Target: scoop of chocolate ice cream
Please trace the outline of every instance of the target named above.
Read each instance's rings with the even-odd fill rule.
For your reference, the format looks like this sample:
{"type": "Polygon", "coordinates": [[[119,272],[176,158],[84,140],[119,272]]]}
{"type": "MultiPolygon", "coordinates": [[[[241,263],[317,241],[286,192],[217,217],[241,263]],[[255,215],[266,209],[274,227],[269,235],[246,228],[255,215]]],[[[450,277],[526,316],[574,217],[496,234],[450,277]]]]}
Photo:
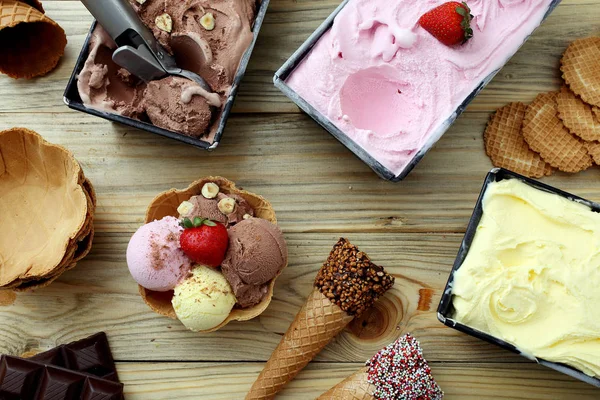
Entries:
{"type": "Polygon", "coordinates": [[[235,194],[227,194],[220,192],[215,198],[211,199],[206,198],[202,195],[194,196],[187,201],[192,204],[193,208],[185,215],[180,215],[180,217],[186,217],[192,219],[196,217],[206,218],[214,221],[223,223],[227,227],[229,227],[243,221],[245,216],[249,215],[250,217],[254,216],[254,211],[250,204],[242,197],[235,194]],[[219,200],[230,198],[235,199],[235,205],[233,211],[229,214],[224,214],[219,208],[219,200]]]}
{"type": "Polygon", "coordinates": [[[286,244],[281,231],[277,226],[264,219],[251,218],[242,221],[229,229],[229,245],[225,259],[222,264],[222,270],[233,289],[239,305],[243,307],[250,307],[260,302],[267,292],[268,284],[287,264],[288,253],[286,244]]]}
{"type": "Polygon", "coordinates": [[[212,111],[208,100],[201,94],[202,90],[200,86],[184,78],[170,76],[166,78],[148,83],[144,93],[142,106],[145,110],[148,117],[153,124],[162,128],[179,132],[192,137],[201,137],[206,134],[211,123],[212,117],[212,111]]]}

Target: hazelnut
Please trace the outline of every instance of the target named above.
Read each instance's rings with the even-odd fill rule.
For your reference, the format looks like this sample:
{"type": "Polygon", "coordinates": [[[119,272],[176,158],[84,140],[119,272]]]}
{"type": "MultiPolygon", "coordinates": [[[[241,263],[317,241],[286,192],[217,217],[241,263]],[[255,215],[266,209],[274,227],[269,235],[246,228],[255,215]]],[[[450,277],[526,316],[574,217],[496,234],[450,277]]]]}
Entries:
{"type": "Polygon", "coordinates": [[[208,31],[212,31],[215,27],[215,19],[213,14],[211,13],[206,13],[200,20],[200,24],[208,31]]]}
{"type": "Polygon", "coordinates": [[[212,199],[216,197],[218,194],[220,190],[219,186],[214,183],[210,182],[205,184],[204,184],[201,190],[201,192],[202,196],[208,199],[212,199]]]}
{"type": "Polygon", "coordinates": [[[183,201],[179,206],[177,209],[178,213],[183,217],[189,216],[195,206],[192,203],[187,201],[183,201]]]}
{"type": "Polygon", "coordinates": [[[225,198],[221,200],[220,200],[218,204],[219,209],[223,214],[228,215],[232,213],[235,209],[236,203],[234,199],[232,198],[225,198]]]}
{"type": "Polygon", "coordinates": [[[161,30],[166,32],[169,33],[172,31],[172,25],[173,27],[172,19],[170,15],[166,13],[163,14],[156,17],[155,22],[156,26],[161,30]]]}

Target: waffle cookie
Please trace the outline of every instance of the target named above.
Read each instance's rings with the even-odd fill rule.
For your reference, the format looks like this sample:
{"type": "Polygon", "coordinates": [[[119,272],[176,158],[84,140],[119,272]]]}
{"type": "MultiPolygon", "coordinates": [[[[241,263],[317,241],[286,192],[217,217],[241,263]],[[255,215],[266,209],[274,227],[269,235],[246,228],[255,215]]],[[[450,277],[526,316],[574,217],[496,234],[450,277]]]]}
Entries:
{"type": "Polygon", "coordinates": [[[499,109],[493,116],[492,116],[484,133],[484,141],[486,152],[495,166],[505,168],[529,177],[538,178],[552,174],[553,168],[543,160],[539,154],[531,150],[525,141],[522,134],[522,126],[527,106],[522,103],[511,103],[499,109]]]}
{"type": "Polygon", "coordinates": [[[577,96],[567,87],[564,85],[557,97],[558,116],[571,133],[586,141],[591,141],[600,140],[600,120],[598,120],[592,111],[592,108],[577,96]]]}
{"type": "Polygon", "coordinates": [[[567,49],[564,54],[561,61],[561,70],[565,81],[573,92],[580,96],[585,102],[600,108],[600,37],[589,37],[574,41],[567,49]]]}
{"type": "Polygon", "coordinates": [[[531,149],[539,153],[544,160],[552,166],[564,172],[575,173],[586,169],[592,166],[592,159],[582,141],[571,134],[558,117],[557,104],[557,92],[541,93],[527,108],[523,124],[523,137],[531,149]]]}

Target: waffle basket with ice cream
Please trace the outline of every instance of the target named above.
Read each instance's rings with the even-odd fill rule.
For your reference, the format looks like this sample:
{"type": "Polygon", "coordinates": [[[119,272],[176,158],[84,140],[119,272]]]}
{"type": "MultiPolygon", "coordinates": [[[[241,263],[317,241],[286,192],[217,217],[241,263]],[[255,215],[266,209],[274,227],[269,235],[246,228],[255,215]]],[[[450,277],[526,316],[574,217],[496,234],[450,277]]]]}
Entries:
{"type": "Polygon", "coordinates": [[[257,317],[267,308],[272,298],[275,281],[287,264],[287,247],[281,230],[277,227],[275,213],[270,203],[262,197],[236,187],[234,183],[222,177],[208,177],[194,182],[185,190],[172,190],[159,194],[149,206],[146,215],[146,223],[133,236],[127,249],[127,259],[130,272],[139,285],[140,294],[148,306],[157,313],[180,321],[191,330],[199,332],[209,332],[216,331],[232,321],[244,321],[257,317]]]}

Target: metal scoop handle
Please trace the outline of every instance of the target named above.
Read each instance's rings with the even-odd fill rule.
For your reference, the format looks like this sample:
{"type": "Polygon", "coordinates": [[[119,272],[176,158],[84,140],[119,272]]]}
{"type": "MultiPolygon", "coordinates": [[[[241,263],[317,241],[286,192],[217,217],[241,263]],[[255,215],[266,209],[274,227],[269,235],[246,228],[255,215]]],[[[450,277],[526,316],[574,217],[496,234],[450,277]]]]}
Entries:
{"type": "Polygon", "coordinates": [[[212,90],[205,80],[196,74],[178,68],[175,60],[160,44],[155,38],[153,34],[143,23],[135,11],[127,0],[81,0],[84,5],[116,43],[118,47],[113,54],[113,61],[141,79],[145,81],[160,79],[169,75],[181,76],[193,80],[206,90],[212,93],[212,90]]]}

